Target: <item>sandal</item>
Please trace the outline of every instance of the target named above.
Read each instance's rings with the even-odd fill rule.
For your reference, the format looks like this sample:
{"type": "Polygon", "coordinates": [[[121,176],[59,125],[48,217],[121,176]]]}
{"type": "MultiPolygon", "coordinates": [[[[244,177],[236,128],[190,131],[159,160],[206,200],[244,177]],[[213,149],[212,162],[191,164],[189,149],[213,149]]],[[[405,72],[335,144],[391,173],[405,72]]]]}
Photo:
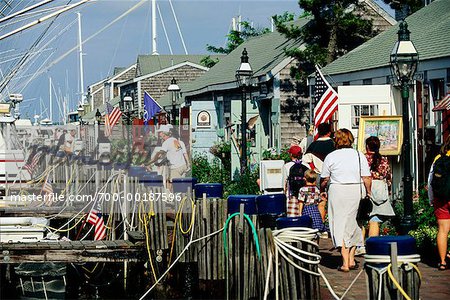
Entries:
{"type": "Polygon", "coordinates": [[[439,263],[438,266],[438,270],[441,271],[447,270],[447,264],[439,263]]]}
{"type": "Polygon", "coordinates": [[[350,270],[351,269],[346,269],[341,266],[340,266],[336,269],[340,272],[349,272],[350,270]]]}
{"type": "Polygon", "coordinates": [[[355,265],[351,265],[349,266],[349,270],[357,270],[359,268],[359,264],[356,260],[355,263],[355,265]]]}

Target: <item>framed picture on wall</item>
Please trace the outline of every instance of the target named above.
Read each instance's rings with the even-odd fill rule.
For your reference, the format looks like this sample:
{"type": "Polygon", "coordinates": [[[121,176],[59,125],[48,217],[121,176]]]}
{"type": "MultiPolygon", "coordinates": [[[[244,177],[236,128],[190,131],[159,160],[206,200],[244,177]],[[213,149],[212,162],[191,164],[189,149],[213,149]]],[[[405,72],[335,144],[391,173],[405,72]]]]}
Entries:
{"type": "Polygon", "coordinates": [[[361,116],[359,124],[358,137],[358,149],[364,153],[366,152],[365,145],[365,140],[371,136],[377,136],[380,140],[380,155],[400,155],[403,141],[402,118],[401,116],[361,116]]]}

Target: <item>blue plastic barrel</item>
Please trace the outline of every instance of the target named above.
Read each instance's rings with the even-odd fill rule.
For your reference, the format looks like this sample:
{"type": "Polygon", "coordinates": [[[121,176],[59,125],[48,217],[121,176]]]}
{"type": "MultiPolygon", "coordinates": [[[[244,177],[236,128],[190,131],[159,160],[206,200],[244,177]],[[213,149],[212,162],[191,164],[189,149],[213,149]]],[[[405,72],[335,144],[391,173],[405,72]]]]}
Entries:
{"type": "Polygon", "coordinates": [[[371,237],[366,240],[366,253],[370,255],[390,255],[390,244],[396,241],[397,245],[397,255],[406,255],[417,254],[416,243],[415,239],[411,236],[407,235],[401,236],[383,236],[371,237]]]}
{"type": "Polygon", "coordinates": [[[261,195],[256,198],[257,209],[258,215],[281,215],[286,213],[286,198],[285,194],[269,194],[267,195],[261,195]]]}
{"type": "Polygon", "coordinates": [[[228,214],[232,214],[240,211],[240,204],[243,203],[244,205],[244,213],[248,214],[249,215],[253,215],[257,214],[256,203],[256,199],[257,195],[230,195],[227,200],[228,204],[228,214]]]}
{"type": "Polygon", "coordinates": [[[205,193],[207,198],[222,198],[223,196],[223,185],[219,183],[199,183],[195,185],[195,197],[198,198],[202,198],[205,193]]]}
{"type": "Polygon", "coordinates": [[[292,217],[281,217],[276,220],[276,225],[278,229],[294,227],[305,227],[312,228],[312,220],[310,216],[306,216],[292,217]]]}
{"type": "Polygon", "coordinates": [[[114,165],[114,169],[117,170],[123,170],[128,168],[129,164],[127,163],[115,163],[114,165]]]}
{"type": "Polygon", "coordinates": [[[146,186],[154,187],[158,187],[163,186],[163,177],[160,175],[156,175],[145,173],[139,177],[139,182],[144,184],[146,186]]]}
{"type": "Polygon", "coordinates": [[[195,178],[188,177],[184,178],[174,178],[172,179],[173,191],[175,193],[186,193],[188,190],[189,187],[192,191],[193,190],[196,183],[197,183],[197,179],[195,178]]]}
{"type": "Polygon", "coordinates": [[[62,158],[66,156],[66,153],[63,151],[57,151],[55,156],[59,158],[62,158]]]}
{"type": "Polygon", "coordinates": [[[111,170],[113,168],[113,164],[109,162],[110,163],[101,163],[100,161],[99,166],[100,166],[102,170],[111,170]]]}
{"type": "Polygon", "coordinates": [[[145,167],[141,166],[130,166],[128,172],[129,176],[137,177],[145,173],[146,169],[145,167]]]}

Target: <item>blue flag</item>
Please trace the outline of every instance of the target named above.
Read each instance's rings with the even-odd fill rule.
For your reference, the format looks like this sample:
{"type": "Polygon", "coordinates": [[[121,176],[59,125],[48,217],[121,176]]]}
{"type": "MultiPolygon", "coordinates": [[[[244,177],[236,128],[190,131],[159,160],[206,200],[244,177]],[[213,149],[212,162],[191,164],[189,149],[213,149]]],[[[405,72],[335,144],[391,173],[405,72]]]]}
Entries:
{"type": "Polygon", "coordinates": [[[146,92],[144,92],[144,112],[143,117],[145,126],[146,125],[148,125],[150,120],[158,113],[161,111],[161,106],[146,92]]]}

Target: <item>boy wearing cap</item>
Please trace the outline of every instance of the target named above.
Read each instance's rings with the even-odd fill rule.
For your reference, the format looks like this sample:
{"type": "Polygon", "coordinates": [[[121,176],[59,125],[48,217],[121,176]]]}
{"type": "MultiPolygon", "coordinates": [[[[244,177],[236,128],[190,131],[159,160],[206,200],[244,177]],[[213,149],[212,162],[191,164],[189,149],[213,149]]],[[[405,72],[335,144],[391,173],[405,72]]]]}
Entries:
{"type": "Polygon", "coordinates": [[[291,146],[288,152],[291,158],[291,162],[286,163],[284,167],[284,172],[286,180],[285,185],[285,190],[287,197],[288,201],[287,206],[287,216],[300,216],[298,196],[300,188],[305,185],[304,173],[308,168],[302,164],[301,160],[302,154],[302,150],[300,146],[295,145],[291,146]]]}

